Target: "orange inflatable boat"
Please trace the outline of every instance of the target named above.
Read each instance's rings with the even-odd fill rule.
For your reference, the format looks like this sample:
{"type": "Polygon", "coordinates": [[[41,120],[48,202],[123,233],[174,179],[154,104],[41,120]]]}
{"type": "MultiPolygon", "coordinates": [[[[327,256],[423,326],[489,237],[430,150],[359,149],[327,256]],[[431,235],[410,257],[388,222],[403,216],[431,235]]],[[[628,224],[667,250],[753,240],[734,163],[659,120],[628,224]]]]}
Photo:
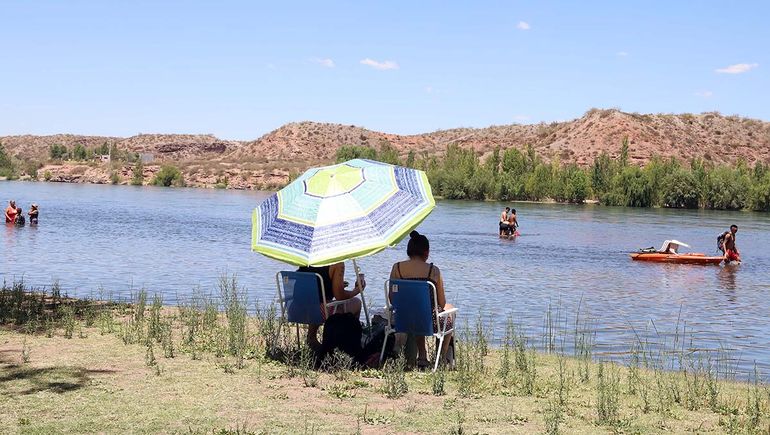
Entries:
{"type": "Polygon", "coordinates": [[[702,253],[671,254],[656,252],[639,252],[629,254],[634,261],[645,261],[666,263],[685,264],[717,265],[721,263],[724,257],[719,256],[707,256],[702,253]]]}
{"type": "Polygon", "coordinates": [[[653,248],[642,249],[637,252],[629,254],[634,261],[644,261],[664,263],[683,264],[710,265],[718,265],[723,261],[723,257],[719,256],[707,256],[702,253],[678,253],[679,246],[683,246],[690,247],[686,244],[675,240],[666,240],[661,249],[657,251],[653,248]]]}

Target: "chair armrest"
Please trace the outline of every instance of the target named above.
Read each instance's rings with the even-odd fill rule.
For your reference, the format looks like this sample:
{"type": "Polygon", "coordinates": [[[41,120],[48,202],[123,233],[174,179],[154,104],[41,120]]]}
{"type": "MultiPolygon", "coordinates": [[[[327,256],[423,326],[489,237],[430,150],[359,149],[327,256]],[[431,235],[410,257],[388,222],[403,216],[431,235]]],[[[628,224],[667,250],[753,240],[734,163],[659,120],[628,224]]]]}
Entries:
{"type": "Polygon", "coordinates": [[[327,308],[332,307],[333,307],[344,304],[345,302],[345,300],[338,301],[336,300],[331,302],[326,303],[327,308]]]}
{"type": "Polygon", "coordinates": [[[451,315],[455,315],[459,310],[459,309],[455,307],[448,310],[443,311],[438,314],[439,317],[445,317],[451,315]]]}

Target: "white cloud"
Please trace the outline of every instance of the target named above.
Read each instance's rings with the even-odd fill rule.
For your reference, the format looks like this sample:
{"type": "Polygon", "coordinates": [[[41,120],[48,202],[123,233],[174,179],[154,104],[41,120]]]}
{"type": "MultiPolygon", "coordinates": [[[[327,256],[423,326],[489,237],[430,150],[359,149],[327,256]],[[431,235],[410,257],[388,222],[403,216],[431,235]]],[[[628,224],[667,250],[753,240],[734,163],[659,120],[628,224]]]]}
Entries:
{"type": "Polygon", "coordinates": [[[266,68],[273,70],[277,69],[276,68],[275,64],[271,63],[268,63],[266,66],[266,68]]]}
{"type": "Polygon", "coordinates": [[[426,86],[425,88],[425,92],[428,93],[432,93],[433,91],[433,87],[431,86],[426,86]]]}
{"type": "Polygon", "coordinates": [[[381,62],[368,58],[366,58],[362,60],[361,59],[360,63],[367,66],[380,70],[392,70],[399,69],[399,65],[394,61],[387,60],[381,62]]]}
{"type": "Polygon", "coordinates": [[[335,64],[333,60],[329,58],[313,58],[312,61],[324,67],[329,68],[334,68],[335,64]]]}
{"type": "Polygon", "coordinates": [[[730,65],[724,68],[716,69],[715,71],[716,73],[733,74],[738,74],[747,72],[759,66],[757,63],[740,63],[738,64],[730,65]]]}
{"type": "Polygon", "coordinates": [[[516,27],[517,29],[522,30],[530,30],[531,28],[530,24],[524,21],[519,21],[516,27]]]}
{"type": "Polygon", "coordinates": [[[621,57],[625,57],[629,56],[629,53],[625,51],[620,51],[616,53],[616,56],[621,57]]]}
{"type": "Polygon", "coordinates": [[[694,93],[694,95],[700,97],[705,98],[709,98],[713,96],[713,92],[711,91],[706,90],[702,91],[699,91],[694,93]]]}

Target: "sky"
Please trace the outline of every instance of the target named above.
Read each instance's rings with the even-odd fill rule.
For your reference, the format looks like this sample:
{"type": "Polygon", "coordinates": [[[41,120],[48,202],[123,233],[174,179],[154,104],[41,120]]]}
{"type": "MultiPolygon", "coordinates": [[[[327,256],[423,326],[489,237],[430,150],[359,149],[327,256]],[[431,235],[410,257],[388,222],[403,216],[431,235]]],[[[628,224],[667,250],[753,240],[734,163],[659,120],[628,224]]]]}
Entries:
{"type": "Polygon", "coordinates": [[[770,120],[770,2],[588,1],[353,1],[319,2],[155,1],[0,0],[0,135],[65,133],[123,136],[145,133],[210,133],[226,139],[252,140],[286,123],[306,120],[352,124],[390,133],[411,134],[446,128],[559,121],[576,118],[593,107],[644,113],[719,112],[770,120]]]}

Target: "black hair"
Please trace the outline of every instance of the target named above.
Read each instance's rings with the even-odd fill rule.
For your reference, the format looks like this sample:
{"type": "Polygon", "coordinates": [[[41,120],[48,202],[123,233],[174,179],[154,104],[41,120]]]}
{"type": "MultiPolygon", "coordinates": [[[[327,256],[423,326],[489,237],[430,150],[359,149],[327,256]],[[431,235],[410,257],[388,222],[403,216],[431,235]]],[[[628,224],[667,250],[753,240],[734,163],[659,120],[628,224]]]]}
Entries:
{"type": "Polygon", "coordinates": [[[407,246],[407,254],[410,258],[415,257],[424,257],[429,250],[429,242],[427,237],[421,234],[416,231],[412,231],[409,235],[410,239],[407,246]]]}
{"type": "Polygon", "coordinates": [[[512,213],[515,214],[516,214],[516,210],[515,209],[511,209],[512,213]]]}
{"type": "Polygon", "coordinates": [[[738,229],[738,226],[734,224],[730,226],[731,229],[736,228],[734,229],[738,229]]]}
{"type": "Polygon", "coordinates": [[[505,209],[506,211],[510,211],[510,207],[506,207],[505,209]]]}

